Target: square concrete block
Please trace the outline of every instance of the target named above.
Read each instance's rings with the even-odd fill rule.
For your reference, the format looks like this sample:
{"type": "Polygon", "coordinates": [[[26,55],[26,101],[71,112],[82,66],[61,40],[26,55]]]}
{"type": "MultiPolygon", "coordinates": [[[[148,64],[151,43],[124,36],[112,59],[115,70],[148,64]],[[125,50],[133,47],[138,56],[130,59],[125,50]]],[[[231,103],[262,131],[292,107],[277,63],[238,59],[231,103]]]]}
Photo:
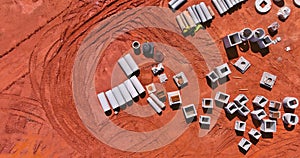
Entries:
{"type": "Polygon", "coordinates": [[[226,112],[232,115],[233,114],[238,110],[238,109],[237,105],[233,102],[232,102],[228,103],[229,104],[225,107],[224,107],[226,112]]]}
{"type": "Polygon", "coordinates": [[[246,105],[246,103],[250,100],[246,97],[247,96],[243,94],[239,94],[234,100],[234,101],[238,107],[241,107],[246,105]]]}
{"type": "Polygon", "coordinates": [[[186,119],[186,120],[190,120],[190,121],[194,119],[197,115],[197,112],[194,104],[189,104],[191,105],[187,105],[183,107],[182,108],[183,112],[186,119]]]}
{"type": "Polygon", "coordinates": [[[247,60],[242,56],[234,63],[234,65],[237,69],[238,70],[242,73],[245,73],[251,65],[249,61],[247,60]]]}
{"type": "Polygon", "coordinates": [[[205,116],[201,115],[199,118],[200,127],[205,129],[209,129],[211,120],[211,117],[209,116],[205,116]]]}
{"type": "Polygon", "coordinates": [[[246,122],[241,121],[237,120],[235,123],[235,130],[244,132],[246,129],[246,122]]]}
{"type": "Polygon", "coordinates": [[[182,104],[181,95],[180,96],[180,91],[175,91],[171,92],[166,93],[168,94],[168,98],[170,106],[174,105],[178,105],[182,104]]]}
{"type": "Polygon", "coordinates": [[[254,119],[261,120],[267,116],[266,112],[262,109],[258,109],[260,110],[255,110],[251,112],[251,116],[252,115],[254,119]]]}
{"type": "Polygon", "coordinates": [[[269,109],[276,110],[276,111],[280,110],[282,103],[280,102],[271,100],[269,104],[269,109]]]}
{"type": "Polygon", "coordinates": [[[223,38],[223,43],[224,41],[225,48],[229,48],[237,45],[242,43],[242,40],[239,34],[239,32],[237,32],[235,33],[229,34],[229,35],[223,38]]]}
{"type": "Polygon", "coordinates": [[[210,82],[211,83],[216,83],[218,81],[219,77],[216,73],[215,71],[212,71],[206,75],[210,82]]]}
{"type": "Polygon", "coordinates": [[[250,111],[247,106],[242,106],[242,107],[238,109],[238,113],[243,116],[246,117],[250,112],[250,111]]]}
{"type": "Polygon", "coordinates": [[[221,80],[222,77],[223,78],[227,77],[230,73],[231,75],[231,71],[227,63],[225,63],[215,68],[214,70],[221,80]]]}
{"type": "Polygon", "coordinates": [[[260,81],[260,85],[264,87],[264,88],[271,89],[272,89],[276,81],[277,76],[274,75],[267,72],[264,72],[260,81]]]}
{"type": "Polygon", "coordinates": [[[248,133],[250,137],[254,138],[255,140],[259,140],[259,139],[262,135],[259,131],[253,128],[248,132],[248,133]]]}
{"type": "Polygon", "coordinates": [[[203,98],[202,101],[202,108],[207,109],[213,109],[213,99],[211,98],[203,98]]]}
{"type": "Polygon", "coordinates": [[[252,144],[250,141],[244,138],[242,138],[239,143],[238,146],[243,150],[247,152],[250,148],[252,144]]]}
{"type": "Polygon", "coordinates": [[[272,38],[271,40],[270,36],[266,35],[268,36],[266,36],[262,39],[257,42],[261,50],[262,49],[267,48],[269,46],[273,43],[272,38]]]}
{"type": "Polygon", "coordinates": [[[262,107],[262,108],[268,103],[268,99],[266,97],[259,95],[257,95],[252,102],[255,106],[262,107]]]}
{"type": "Polygon", "coordinates": [[[281,116],[281,112],[279,111],[275,111],[269,110],[269,118],[275,119],[279,119],[281,116]]]}
{"type": "Polygon", "coordinates": [[[174,76],[173,77],[174,82],[175,82],[177,87],[181,89],[182,88],[186,86],[187,86],[188,82],[187,78],[183,72],[181,72],[179,73],[174,76]]]}
{"type": "Polygon", "coordinates": [[[274,120],[265,119],[267,120],[262,120],[262,124],[261,125],[260,130],[266,133],[275,132],[276,132],[276,121],[274,120]]]}
{"type": "Polygon", "coordinates": [[[215,97],[215,101],[220,103],[223,104],[228,104],[230,96],[230,95],[227,94],[219,91],[219,92],[216,93],[215,97]]]}

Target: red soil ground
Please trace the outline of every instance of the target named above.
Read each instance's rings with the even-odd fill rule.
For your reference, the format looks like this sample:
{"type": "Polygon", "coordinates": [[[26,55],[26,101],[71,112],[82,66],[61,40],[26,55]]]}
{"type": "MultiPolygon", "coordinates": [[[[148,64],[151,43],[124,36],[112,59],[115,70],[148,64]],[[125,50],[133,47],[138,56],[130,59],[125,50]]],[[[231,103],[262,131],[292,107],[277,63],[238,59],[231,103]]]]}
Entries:
{"type": "MultiPolygon", "coordinates": [[[[173,142],[161,148],[152,151],[142,152],[132,152],[122,151],[109,146],[97,139],[85,125],[80,117],[76,108],[72,90],[72,72],[78,49],[86,36],[98,23],[111,16],[127,9],[145,6],[158,6],[167,7],[167,1],[153,0],[149,1],[127,0],[121,2],[116,0],[110,1],[66,1],[18,0],[14,1],[4,0],[1,6],[0,15],[3,22],[0,32],[0,69],[1,108],[0,115],[2,119],[1,123],[0,152],[3,157],[125,157],[243,157],[299,157],[299,132],[298,125],[291,131],[285,129],[280,119],[277,125],[277,131],[272,138],[261,139],[258,144],[252,146],[249,152],[245,156],[238,150],[237,145],[242,136],[237,136],[233,128],[237,117],[232,120],[227,119],[223,110],[219,108],[220,116],[215,124],[205,137],[198,137],[200,129],[197,122],[192,123],[184,133],[173,142]]],[[[279,22],[280,26],[278,34],[283,40],[277,44],[270,46],[270,53],[264,56],[249,50],[245,52],[238,50],[238,54],[243,56],[253,64],[248,71],[242,75],[229,63],[232,72],[231,76],[240,76],[242,79],[232,79],[226,83],[226,92],[234,97],[240,93],[238,89],[245,88],[249,91],[243,91],[251,101],[257,94],[265,95],[268,99],[282,101],[285,96],[293,96],[300,99],[300,84],[299,57],[300,28],[299,9],[290,1],[285,1],[286,5],[290,6],[292,10],[290,17],[284,22],[279,22]],[[264,70],[278,76],[275,87],[270,91],[260,88],[258,83],[264,70]],[[290,46],[293,50],[289,52],[283,51],[286,46],[290,46]]],[[[111,84],[107,78],[112,76],[111,63],[115,63],[117,59],[129,49],[133,40],[146,41],[158,41],[178,48],[184,55],[195,69],[200,90],[200,98],[210,97],[212,90],[206,83],[205,74],[209,71],[202,59],[202,56],[195,56],[194,52],[182,36],[175,39],[166,31],[154,29],[141,29],[122,34],[113,42],[117,47],[109,45],[105,51],[107,60],[102,60],[97,66],[96,73],[91,75],[94,79],[95,93],[109,89],[111,84]],[[188,48],[179,48],[184,44],[188,48]]],[[[253,1],[247,1],[241,8],[221,18],[213,7],[216,14],[215,18],[207,29],[221,53],[224,62],[233,62],[237,59],[228,60],[222,41],[225,35],[241,30],[246,27],[253,29],[260,27],[266,29],[268,25],[278,20],[276,14],[279,8],[274,3],[270,12],[264,15],[258,14],[255,10],[253,1]]],[[[161,116],[155,115],[141,119],[129,115],[122,110],[119,115],[112,115],[107,117],[119,126],[128,130],[140,132],[149,131],[164,125],[174,117],[175,113],[167,106],[161,116]]],[[[150,69],[144,64],[142,70],[140,77],[143,84],[148,84],[152,80],[157,83],[157,79],[146,76],[150,69]]],[[[180,12],[189,6],[200,2],[195,0],[191,0],[180,8],[180,12]]],[[[250,116],[247,120],[247,131],[254,127],[250,116]]],[[[167,83],[166,89],[175,91],[174,85],[167,83]]],[[[198,114],[203,114],[202,108],[198,107],[198,114]]],[[[173,72],[167,70],[168,75],[172,76],[173,72]]],[[[205,0],[203,1],[211,5],[211,1],[205,0]]],[[[144,105],[144,99],[139,102],[144,105]]],[[[299,115],[298,109],[294,112],[299,115]]],[[[245,132],[244,137],[249,138],[245,132]]],[[[247,106],[252,110],[253,106],[247,106]]]]}

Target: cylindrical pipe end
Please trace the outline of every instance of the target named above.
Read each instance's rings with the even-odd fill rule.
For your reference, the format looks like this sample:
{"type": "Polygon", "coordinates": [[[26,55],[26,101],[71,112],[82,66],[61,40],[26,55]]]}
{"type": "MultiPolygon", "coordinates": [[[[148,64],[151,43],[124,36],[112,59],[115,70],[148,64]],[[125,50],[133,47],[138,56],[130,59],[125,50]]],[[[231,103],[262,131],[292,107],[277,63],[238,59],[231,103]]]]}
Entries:
{"type": "Polygon", "coordinates": [[[140,44],[138,41],[134,41],[133,43],[132,41],[132,47],[134,51],[135,54],[138,55],[141,53],[140,44]]]}

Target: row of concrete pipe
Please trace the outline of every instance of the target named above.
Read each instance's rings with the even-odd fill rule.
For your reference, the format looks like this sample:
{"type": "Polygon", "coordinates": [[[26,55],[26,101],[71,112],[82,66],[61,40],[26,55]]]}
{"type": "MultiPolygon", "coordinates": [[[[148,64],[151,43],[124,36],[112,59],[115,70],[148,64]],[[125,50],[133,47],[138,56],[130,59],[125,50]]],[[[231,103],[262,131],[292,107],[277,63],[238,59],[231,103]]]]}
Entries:
{"type": "Polygon", "coordinates": [[[227,12],[228,10],[232,8],[236,5],[246,0],[212,0],[213,3],[220,15],[221,15],[227,12]]]}
{"type": "Polygon", "coordinates": [[[201,23],[205,23],[213,19],[214,15],[212,9],[203,2],[199,3],[201,4],[194,5],[187,8],[187,9],[177,16],[176,15],[176,20],[182,32],[185,33],[189,31],[190,30],[198,30],[198,28],[197,28],[201,23]]]}

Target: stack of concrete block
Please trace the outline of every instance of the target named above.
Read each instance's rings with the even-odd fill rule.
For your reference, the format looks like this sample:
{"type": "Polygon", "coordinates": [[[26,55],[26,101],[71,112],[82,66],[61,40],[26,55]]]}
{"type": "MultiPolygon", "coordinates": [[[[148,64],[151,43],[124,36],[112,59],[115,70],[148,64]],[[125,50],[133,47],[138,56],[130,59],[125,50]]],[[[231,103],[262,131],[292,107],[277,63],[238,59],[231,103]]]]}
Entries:
{"type": "Polygon", "coordinates": [[[281,116],[281,112],[279,111],[281,107],[282,103],[277,101],[271,100],[269,103],[269,118],[275,119],[279,119],[281,116]]]}

